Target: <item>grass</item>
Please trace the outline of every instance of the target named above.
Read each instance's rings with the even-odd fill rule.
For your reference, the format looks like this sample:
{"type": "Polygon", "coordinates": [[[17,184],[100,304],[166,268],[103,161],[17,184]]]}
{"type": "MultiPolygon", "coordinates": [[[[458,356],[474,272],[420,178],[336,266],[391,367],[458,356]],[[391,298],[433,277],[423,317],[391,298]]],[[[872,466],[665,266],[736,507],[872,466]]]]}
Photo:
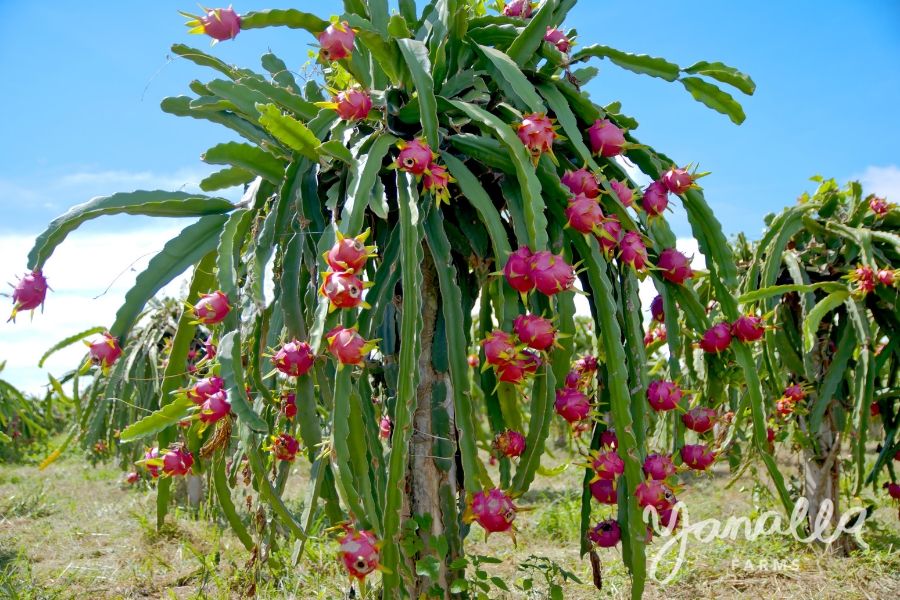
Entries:
{"type": "MultiPolygon", "coordinates": [[[[123,485],[120,472],[103,466],[92,467],[70,456],[41,473],[32,465],[0,464],[0,598],[31,600],[82,598],[235,598],[252,591],[262,598],[336,599],[348,597],[349,582],[335,556],[336,544],[323,533],[311,539],[297,567],[291,564],[292,547],[266,546],[263,551],[281,565],[275,576],[251,557],[222,523],[210,523],[203,505],[197,509],[177,508],[161,533],[155,529],[155,493],[145,482],[134,487],[123,485]]],[[[840,559],[815,546],[801,544],[785,536],[761,537],[755,540],[689,541],[683,569],[667,585],[649,581],[646,598],[841,598],[900,598],[900,533],[895,506],[882,505],[867,525],[865,536],[871,548],[840,559]]],[[[566,600],[628,597],[629,584],[619,548],[601,551],[604,587],[599,594],[592,584],[589,563],[578,556],[579,498],[574,493],[582,474],[572,467],[555,478],[539,477],[531,491],[518,502],[529,510],[519,513],[516,546],[508,536],[493,535],[487,540],[476,525],[466,544],[470,555],[498,556],[501,562],[470,567],[470,580],[480,570],[488,583],[493,576],[508,584],[509,593],[492,585],[490,598],[546,598],[549,584],[562,584],[566,600]],[[582,582],[562,581],[563,572],[575,575],[582,582]]],[[[691,522],[712,517],[751,515],[774,507],[767,489],[744,482],[727,488],[727,474],[719,471],[712,477],[687,477],[679,497],[689,505],[691,522]]],[[[285,499],[292,510],[301,510],[305,472],[299,460],[285,499]]],[[[594,519],[605,518],[612,508],[595,509],[594,519]]],[[[658,539],[649,550],[654,554],[661,545],[658,539]]],[[[663,559],[661,571],[673,561],[663,559]]]]}

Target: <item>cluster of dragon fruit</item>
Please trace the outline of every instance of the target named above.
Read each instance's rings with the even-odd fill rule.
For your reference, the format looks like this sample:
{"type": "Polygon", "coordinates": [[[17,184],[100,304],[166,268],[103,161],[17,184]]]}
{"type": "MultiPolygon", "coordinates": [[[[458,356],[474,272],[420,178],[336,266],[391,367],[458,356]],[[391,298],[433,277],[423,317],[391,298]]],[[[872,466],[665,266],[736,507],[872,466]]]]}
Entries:
{"type": "MultiPolygon", "coordinates": [[[[691,406],[691,393],[674,380],[658,379],[650,382],[643,400],[655,412],[679,411],[684,426],[696,438],[673,454],[649,453],[643,464],[644,479],[634,491],[639,506],[657,512],[656,525],[671,530],[679,525],[676,493],[679,471],[707,471],[715,462],[724,426],[733,416],[704,405],[691,406]]],[[[652,265],[645,238],[637,231],[625,230],[616,215],[603,209],[603,191],[595,173],[585,168],[565,172],[561,180],[572,194],[565,212],[569,227],[586,236],[594,236],[609,257],[645,276],[652,269],[672,284],[683,285],[694,276],[689,258],[674,248],[660,249],[652,265]]],[[[494,330],[481,341],[486,367],[494,370],[497,381],[524,388],[560,338],[552,318],[528,313],[516,316],[511,331],[494,330]]],[[[329,269],[322,274],[319,292],[329,302],[330,310],[368,309],[363,297],[369,283],[361,279],[367,260],[376,256],[375,246],[366,246],[368,231],[355,237],[339,236],[325,257],[329,269]]],[[[524,297],[532,293],[550,296],[574,290],[578,272],[563,256],[522,246],[508,256],[501,271],[506,283],[524,297]]],[[[556,393],[555,410],[577,437],[609,419],[598,412],[594,401],[599,388],[598,359],[588,354],[578,359],[556,393]]],[[[217,373],[215,340],[208,338],[201,361],[191,365],[192,385],[180,391],[197,406],[190,418],[209,426],[232,418],[227,385],[217,373]]],[[[669,206],[670,195],[682,195],[696,185],[697,174],[674,165],[639,194],[627,181],[610,180],[611,188],[623,206],[645,213],[649,219],[660,218],[669,206]]],[[[437,162],[437,155],[422,138],[400,142],[392,167],[414,175],[435,200],[449,203],[451,178],[446,168],[437,162]]],[[[617,479],[625,470],[613,428],[604,428],[599,451],[584,452],[585,462],[595,473],[589,489],[597,504],[615,506],[618,501],[617,479]]],[[[468,501],[467,519],[480,525],[486,533],[513,532],[518,509],[509,493],[495,487],[473,494],[468,501]]],[[[340,557],[349,574],[361,580],[379,568],[380,543],[373,532],[346,525],[340,541],[340,557]]],[[[765,324],[760,316],[745,314],[732,323],[716,323],[695,342],[704,353],[723,354],[734,343],[752,343],[764,336],[765,324]]],[[[338,326],[325,334],[325,348],[339,367],[361,365],[377,342],[364,339],[355,327],[338,326]]],[[[139,464],[151,478],[189,475],[196,459],[182,442],[167,448],[150,447],[139,464]]],[[[553,120],[543,113],[526,114],[515,132],[536,162],[545,153],[552,156],[554,141],[560,138],[553,120]]],[[[310,372],[318,358],[309,342],[292,339],[273,351],[270,357],[275,370],[289,382],[310,372]]],[[[295,393],[284,391],[280,397],[280,419],[285,431],[271,437],[267,447],[273,461],[294,461],[302,444],[286,430],[297,413],[295,393]]],[[[241,30],[240,16],[231,8],[213,9],[189,22],[194,33],[204,33],[218,41],[233,39],[241,30]]],[[[598,119],[586,133],[593,154],[608,158],[620,156],[628,146],[624,131],[607,119],[598,119]]],[[[321,61],[340,61],[353,53],[355,33],[348,23],[335,21],[318,35],[321,61]]],[[[13,314],[42,307],[49,288],[44,274],[39,269],[21,278],[13,291],[13,314]]],[[[374,105],[368,92],[356,87],[338,92],[327,106],[348,122],[367,119],[374,105]]],[[[191,309],[196,322],[214,331],[232,309],[232,300],[219,290],[203,295],[191,309]]],[[[106,371],[123,355],[119,341],[108,332],[88,343],[88,363],[106,371]]],[[[863,294],[873,291],[876,284],[896,286],[897,272],[861,267],[848,276],[863,294]]],[[[589,540],[597,547],[611,548],[619,543],[622,531],[614,515],[588,530],[589,540]]],[[[514,460],[526,450],[526,438],[521,431],[507,430],[494,437],[493,451],[514,460]]],[[[651,304],[652,325],[645,344],[665,341],[663,301],[658,296],[651,304]]],[[[806,396],[800,385],[791,385],[776,404],[778,417],[790,415],[806,396]]],[[[513,0],[502,6],[504,16],[529,19],[535,7],[528,0],[513,0]]],[[[573,42],[557,29],[548,28],[544,40],[567,54],[573,42]]],[[[880,216],[892,210],[887,202],[875,198],[869,208],[880,216]]],[[[392,421],[384,415],[378,432],[383,439],[391,437],[392,421]]],[[[892,498],[900,499],[900,485],[892,483],[886,487],[892,498]]],[[[127,480],[136,482],[141,475],[134,471],[127,480]]],[[[476,356],[469,366],[479,365],[476,356]]]]}

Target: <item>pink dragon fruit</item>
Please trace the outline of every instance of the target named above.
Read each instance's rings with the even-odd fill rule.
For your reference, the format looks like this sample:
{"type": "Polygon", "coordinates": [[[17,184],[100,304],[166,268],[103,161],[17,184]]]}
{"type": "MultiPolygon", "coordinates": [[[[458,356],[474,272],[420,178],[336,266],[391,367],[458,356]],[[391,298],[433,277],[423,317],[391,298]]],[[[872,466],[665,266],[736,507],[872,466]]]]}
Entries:
{"type": "Polygon", "coordinates": [[[136,483],[140,480],[140,475],[137,471],[133,471],[126,474],[125,479],[127,483],[132,485],[136,483]]]}
{"type": "Polygon", "coordinates": [[[684,425],[688,429],[696,432],[702,434],[712,430],[716,420],[717,412],[712,408],[697,406],[683,414],[681,418],[684,425]]]}
{"type": "Polygon", "coordinates": [[[123,352],[119,344],[118,339],[114,337],[108,332],[103,332],[100,338],[92,342],[85,342],[89,349],[89,359],[92,364],[97,365],[106,370],[116,362],[123,352]]]}
{"type": "Polygon", "coordinates": [[[144,463],[148,472],[153,480],[159,477],[161,465],[160,452],[158,447],[153,447],[146,451],[144,456],[144,460],[138,463],[139,464],[144,463]]]}
{"type": "Polygon", "coordinates": [[[571,47],[571,40],[559,29],[548,26],[545,33],[544,40],[556,46],[559,51],[567,55],[571,47]]]}
{"type": "Polygon", "coordinates": [[[482,491],[476,492],[473,497],[464,517],[466,521],[470,522],[474,521],[483,527],[488,534],[509,531],[513,526],[517,509],[510,497],[500,489],[495,488],[486,492],[482,491]]]}
{"type": "Polygon", "coordinates": [[[730,326],[726,323],[718,323],[706,331],[703,335],[700,342],[700,346],[702,350],[708,353],[720,353],[727,349],[732,340],[732,335],[730,330],[730,326]]]}
{"type": "Polygon", "coordinates": [[[297,413],[296,396],[293,392],[289,392],[282,395],[281,408],[281,414],[288,420],[293,420],[297,413]]]}
{"type": "Polygon", "coordinates": [[[682,285],[685,281],[693,276],[693,272],[691,268],[689,259],[683,254],[674,248],[666,248],[660,254],[657,264],[657,268],[661,270],[664,278],[677,285],[682,285]]]}
{"type": "Polygon", "coordinates": [[[512,458],[521,456],[526,447],[526,437],[521,433],[514,430],[507,430],[496,435],[493,442],[493,448],[501,455],[512,458]]]}
{"type": "Polygon", "coordinates": [[[40,269],[36,269],[20,278],[14,288],[12,295],[13,304],[14,304],[10,320],[14,320],[19,311],[33,310],[43,305],[48,288],[47,281],[40,269]]]}
{"type": "Polygon", "coordinates": [[[884,268],[877,271],[876,277],[881,284],[887,287],[892,287],[897,279],[896,271],[884,268]]]}
{"type": "Polygon", "coordinates": [[[411,173],[417,176],[422,176],[427,171],[435,156],[431,149],[425,141],[418,139],[414,139],[410,141],[402,141],[398,143],[400,151],[394,164],[399,170],[411,173]]]}
{"type": "Polygon", "coordinates": [[[524,362],[520,359],[515,359],[497,365],[495,371],[499,382],[508,383],[515,385],[523,382],[527,373],[524,362]]]}
{"type": "Polygon", "coordinates": [[[799,384],[792,384],[783,390],[783,398],[787,399],[794,403],[803,401],[806,397],[807,394],[803,387],[799,384]]]}
{"type": "Polygon", "coordinates": [[[599,523],[588,532],[588,537],[591,542],[598,547],[607,548],[616,546],[621,539],[621,530],[616,520],[610,519],[599,523]]]}
{"type": "Polygon", "coordinates": [[[346,328],[338,325],[325,335],[330,353],[338,360],[341,365],[358,365],[362,363],[365,356],[377,345],[375,340],[366,340],[360,336],[356,327],[346,328]]]}
{"type": "Polygon", "coordinates": [[[663,380],[655,380],[650,382],[647,388],[647,397],[650,405],[656,412],[672,410],[676,408],[681,399],[683,394],[681,388],[674,382],[663,380]]]}
{"type": "Polygon", "coordinates": [[[514,321],[514,330],[519,339],[529,347],[540,351],[547,350],[552,347],[556,339],[556,331],[551,321],[538,315],[528,314],[526,315],[519,315],[514,321]]]}
{"type": "Polygon", "coordinates": [[[323,60],[330,61],[338,61],[350,56],[353,50],[355,37],[355,33],[347,21],[342,22],[330,24],[324,31],[317,36],[320,47],[320,55],[323,60]]]}
{"type": "Polygon", "coordinates": [[[501,330],[497,329],[489,333],[481,343],[484,350],[487,363],[491,365],[499,365],[504,364],[516,358],[517,352],[515,345],[515,339],[512,335],[501,330]]]}
{"type": "Polygon", "coordinates": [[[539,251],[532,256],[531,263],[532,276],[536,289],[543,294],[550,296],[570,289],[575,282],[575,272],[572,266],[567,263],[561,255],[556,255],[548,251],[539,251]]]}
{"type": "Polygon", "coordinates": [[[657,295],[651,302],[650,308],[652,319],[660,323],[664,323],[665,321],[664,303],[661,295],[657,295]]]}
{"type": "Polygon", "coordinates": [[[512,0],[504,6],[503,11],[504,16],[512,17],[529,18],[532,16],[533,6],[530,0],[512,0]]]}
{"type": "Polygon", "coordinates": [[[598,362],[597,357],[590,354],[587,354],[576,360],[574,365],[577,372],[583,375],[593,373],[598,370],[598,362]]]}
{"type": "Polygon", "coordinates": [[[619,245],[619,255],[622,261],[638,271],[642,270],[647,266],[648,258],[646,247],[639,233],[632,231],[626,231],[619,245]]]}
{"type": "Polygon", "coordinates": [[[204,342],[204,355],[207,360],[212,360],[216,357],[217,353],[217,347],[214,345],[212,336],[210,335],[204,342]]]}
{"type": "Polygon", "coordinates": [[[664,509],[658,512],[658,523],[661,528],[666,529],[670,532],[674,532],[680,526],[681,516],[681,512],[677,506],[672,506],[674,507],[664,509]]]}
{"type": "Polygon", "coordinates": [[[532,290],[535,286],[533,275],[532,263],[533,255],[528,247],[522,246],[510,254],[504,267],[504,275],[509,285],[521,293],[524,294],[532,290]]]}
{"type": "Polygon", "coordinates": [[[352,273],[339,271],[329,271],[324,274],[323,282],[320,288],[320,294],[329,299],[331,310],[338,309],[352,309],[360,306],[369,307],[362,299],[362,295],[365,284],[352,273]]]}
{"type": "Polygon", "coordinates": [[[596,237],[603,251],[608,254],[612,252],[616,249],[623,239],[623,231],[619,219],[614,215],[608,215],[601,223],[599,228],[596,233],[596,237]]]}
{"type": "Polygon", "coordinates": [[[282,433],[277,436],[273,436],[271,451],[276,460],[291,462],[295,460],[296,456],[300,449],[300,445],[299,441],[288,433],[282,433]]]}
{"type": "Polygon", "coordinates": [[[669,455],[653,453],[647,456],[642,467],[645,474],[652,479],[662,481],[675,474],[676,468],[669,455]]]}
{"type": "Polygon", "coordinates": [[[216,324],[224,320],[231,310],[231,306],[227,297],[223,292],[218,290],[210,294],[203,294],[193,309],[194,314],[198,322],[207,325],[211,325],[216,324]]]}
{"type": "Polygon", "coordinates": [[[334,271],[344,271],[354,273],[361,272],[368,258],[375,257],[374,246],[366,246],[364,244],[370,233],[370,229],[355,237],[346,237],[337,231],[337,241],[325,255],[326,260],[330,268],[334,271]]]}
{"type": "Polygon", "coordinates": [[[592,198],[596,198],[600,193],[599,185],[596,178],[586,167],[572,171],[566,171],[560,180],[571,192],[574,196],[583,195],[592,198]]]}
{"type": "Polygon", "coordinates": [[[596,200],[585,195],[577,195],[569,200],[568,206],[565,210],[568,226],[584,234],[592,233],[602,222],[604,218],[603,212],[599,204],[596,200]]]}
{"type": "Polygon", "coordinates": [[[652,479],[641,482],[637,485],[635,491],[635,496],[640,507],[643,508],[650,506],[654,507],[658,512],[669,508],[675,504],[676,499],[670,488],[661,481],[652,479]]]}
{"type": "Polygon", "coordinates": [[[480,360],[478,354],[471,354],[467,356],[467,361],[468,365],[472,368],[477,368],[480,364],[480,360]]]}
{"type": "Polygon", "coordinates": [[[613,505],[617,503],[617,494],[614,481],[610,479],[597,479],[589,484],[590,491],[595,500],[601,504],[613,505]]]}
{"type": "Polygon", "coordinates": [[[350,575],[360,581],[380,567],[380,545],[374,533],[366,530],[356,530],[348,528],[345,535],[339,541],[339,554],[344,565],[350,575]]]}
{"type": "Polygon", "coordinates": [[[690,444],[682,447],[680,453],[682,460],[689,468],[700,471],[705,470],[712,465],[715,460],[716,456],[714,452],[702,444],[690,444]]]}
{"type": "Polygon", "coordinates": [[[188,33],[202,33],[211,37],[216,41],[223,41],[234,39],[241,30],[241,18],[230,6],[226,8],[218,8],[206,10],[205,16],[199,16],[183,13],[181,14],[192,19],[185,24],[192,29],[188,33]]]}
{"type": "Polygon", "coordinates": [[[339,92],[333,101],[336,106],[336,110],[340,118],[346,121],[351,121],[362,120],[367,118],[372,108],[372,101],[369,94],[359,89],[353,88],[339,92]]]}
{"type": "Polygon", "coordinates": [[[596,478],[613,480],[624,472],[624,461],[620,458],[616,452],[611,450],[611,451],[598,452],[592,460],[591,465],[596,474],[596,478]]]}
{"type": "Polygon", "coordinates": [[[429,165],[423,179],[423,190],[432,194],[438,203],[443,202],[449,205],[450,194],[448,185],[455,180],[449,173],[445,167],[432,161],[429,165]]]}
{"type": "Polygon", "coordinates": [[[775,430],[770,427],[768,428],[767,429],[767,440],[771,445],[775,440],[775,430]]]}
{"type": "Polygon", "coordinates": [[[300,342],[294,339],[289,342],[287,342],[276,352],[272,358],[272,362],[277,370],[291,377],[299,377],[306,374],[314,364],[315,358],[310,345],[306,342],[300,342]]]}
{"type": "Polygon", "coordinates": [[[643,193],[641,204],[649,217],[653,217],[662,215],[668,206],[668,189],[659,181],[655,181],[650,184],[643,193]]]}
{"type": "Polygon", "coordinates": [[[694,178],[690,172],[683,168],[678,168],[674,166],[664,173],[660,180],[667,190],[672,193],[678,195],[684,194],[692,187],[694,187],[694,178]]]}
{"type": "Polygon", "coordinates": [[[190,470],[194,461],[192,454],[183,446],[177,446],[166,451],[163,455],[163,459],[162,470],[164,474],[171,476],[185,476],[190,470]]]}
{"type": "Polygon", "coordinates": [[[208,397],[220,391],[224,388],[224,382],[221,377],[211,376],[200,380],[190,388],[186,392],[187,397],[196,404],[203,404],[208,397]]]}
{"type": "Polygon", "coordinates": [[[621,154],[624,148],[626,142],[623,131],[607,119],[598,119],[589,129],[588,133],[593,153],[598,154],[604,157],[612,157],[621,154]]]}
{"type": "Polygon", "coordinates": [[[632,206],[634,199],[634,192],[625,182],[621,182],[617,180],[609,180],[610,185],[616,194],[619,200],[623,206],[628,207],[632,206]]]}
{"type": "Polygon", "coordinates": [[[385,415],[380,419],[379,426],[379,437],[385,440],[389,439],[392,433],[393,429],[393,425],[392,421],[389,416],[385,415]]]}
{"type": "Polygon", "coordinates": [[[886,482],[883,486],[887,491],[890,497],[896,500],[900,500],[900,484],[893,482],[886,482]]]}
{"type": "Polygon", "coordinates": [[[752,315],[746,314],[741,316],[731,324],[731,334],[741,342],[751,342],[756,341],[762,338],[765,332],[765,328],[762,323],[762,318],[752,315]]]}
{"type": "Polygon", "coordinates": [[[564,387],[571,388],[580,388],[582,384],[582,380],[580,374],[574,370],[570,370],[567,374],[564,383],[564,387]]]}
{"type": "Polygon", "coordinates": [[[883,198],[873,196],[869,201],[869,209],[878,217],[883,217],[889,213],[892,207],[892,205],[883,198]]]}
{"type": "Polygon", "coordinates": [[[534,374],[543,363],[540,355],[535,351],[526,349],[522,351],[516,361],[527,374],[534,374]]]}
{"type": "Polygon", "coordinates": [[[875,290],[875,274],[873,269],[869,266],[859,265],[849,276],[849,280],[857,282],[857,292],[863,295],[867,295],[875,290]]]}
{"type": "Polygon", "coordinates": [[[523,115],[523,120],[517,128],[517,134],[519,138],[526,147],[535,162],[540,158],[541,154],[546,153],[553,154],[552,147],[554,140],[558,137],[552,120],[543,113],[532,113],[523,115]]]}
{"type": "Polygon", "coordinates": [[[231,407],[225,390],[221,390],[208,396],[201,406],[199,414],[199,419],[205,423],[213,423],[221,419],[230,413],[231,407]]]}
{"type": "Polygon", "coordinates": [[[568,387],[556,390],[555,411],[569,423],[574,423],[585,419],[589,415],[591,407],[589,398],[583,393],[576,389],[568,387]]]}
{"type": "Polygon", "coordinates": [[[618,444],[617,436],[614,430],[610,429],[607,429],[600,433],[600,446],[604,448],[608,447],[613,449],[617,448],[618,444]]]}

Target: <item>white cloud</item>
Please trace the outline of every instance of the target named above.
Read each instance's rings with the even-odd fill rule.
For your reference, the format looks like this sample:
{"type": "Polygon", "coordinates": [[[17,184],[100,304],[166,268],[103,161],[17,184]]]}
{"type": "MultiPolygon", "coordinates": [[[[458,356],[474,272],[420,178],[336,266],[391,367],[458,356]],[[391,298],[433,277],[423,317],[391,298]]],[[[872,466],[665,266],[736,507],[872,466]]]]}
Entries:
{"type": "Polygon", "coordinates": [[[857,179],[863,184],[863,190],[865,194],[873,193],[886,198],[891,201],[896,202],[900,202],[900,167],[893,165],[885,166],[868,166],[863,173],[852,178],[857,179]]]}

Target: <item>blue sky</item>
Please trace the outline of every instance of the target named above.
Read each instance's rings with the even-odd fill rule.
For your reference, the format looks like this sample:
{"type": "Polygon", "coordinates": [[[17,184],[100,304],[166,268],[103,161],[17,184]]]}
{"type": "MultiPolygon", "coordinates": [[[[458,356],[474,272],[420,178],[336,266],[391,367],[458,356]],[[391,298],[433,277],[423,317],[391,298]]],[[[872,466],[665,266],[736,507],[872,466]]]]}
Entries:
{"type": "MultiPolygon", "coordinates": [[[[623,111],[639,119],[638,137],[682,163],[693,162],[713,174],[702,181],[708,198],[729,234],[744,231],[756,238],[764,215],[794,201],[801,192],[813,187],[807,178],[818,173],[839,178],[861,177],[869,187],[900,201],[900,124],[895,107],[900,94],[900,4],[889,0],[860,2],[810,1],[740,3],[696,0],[639,2],[582,0],[566,23],[579,29],[578,44],[603,43],[623,50],[661,56],[685,66],[697,60],[721,60],[749,72],[758,85],[754,97],[740,97],[748,117],[742,127],[694,102],[680,85],[623,71],[608,63],[594,61],[602,73],[587,87],[596,102],[623,101],[623,111]]],[[[0,0],[0,69],[5,79],[0,101],[3,146],[0,179],[0,283],[22,272],[30,238],[69,206],[96,195],[137,188],[195,188],[196,182],[212,169],[199,162],[200,153],[229,135],[212,124],[169,116],[158,109],[162,97],[187,93],[190,80],[214,77],[212,73],[169,55],[169,45],[179,41],[210,49],[207,38],[186,35],[179,9],[197,12],[195,3],[166,0],[136,3],[86,2],[81,4],[0,0]]],[[[92,325],[114,309],[127,287],[129,265],[161,246],[171,224],[115,218],[97,222],[72,238],[65,257],[53,257],[47,273],[58,292],[48,305],[57,315],[0,327],[0,361],[29,344],[42,348],[75,330],[79,323],[59,317],[63,282],[75,287],[85,305],[76,310],[92,325]],[[125,269],[106,296],[92,299],[125,269]]],[[[211,51],[229,62],[258,69],[258,57],[269,47],[295,69],[305,62],[313,38],[302,31],[257,30],[241,33],[235,41],[219,44],[211,51]]],[[[340,2],[299,0],[293,3],[244,1],[235,5],[237,11],[292,6],[326,16],[340,10],[340,2]]],[[[4,375],[14,381],[30,380],[36,372],[17,360],[4,375]]],[[[680,237],[690,235],[683,218],[676,213],[672,223],[680,237]]]]}

